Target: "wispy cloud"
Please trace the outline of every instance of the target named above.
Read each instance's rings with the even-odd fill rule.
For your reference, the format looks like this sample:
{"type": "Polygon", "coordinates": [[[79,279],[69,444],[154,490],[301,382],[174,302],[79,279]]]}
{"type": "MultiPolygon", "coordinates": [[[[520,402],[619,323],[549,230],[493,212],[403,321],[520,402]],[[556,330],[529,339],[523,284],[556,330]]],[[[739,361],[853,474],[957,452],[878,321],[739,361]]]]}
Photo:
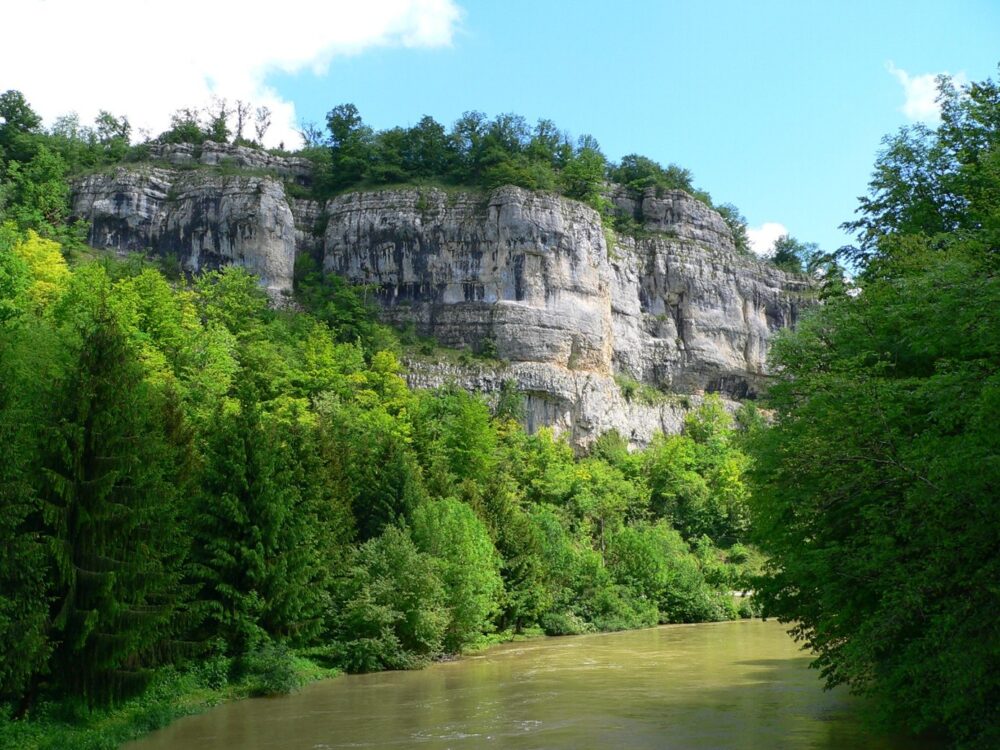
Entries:
{"type": "Polygon", "coordinates": [[[769,256],[777,239],[785,235],[789,234],[788,230],[783,224],[775,222],[766,222],[757,227],[747,227],[747,234],[752,251],[759,256],[769,256]]]}
{"type": "MultiPolygon", "coordinates": [[[[912,75],[905,70],[896,67],[893,61],[887,61],[886,70],[896,78],[904,90],[905,100],[901,110],[909,120],[933,123],[940,119],[940,107],[937,101],[937,77],[942,73],[928,73],[917,75],[912,75]]],[[[960,86],[968,80],[963,72],[953,76],[953,81],[960,86]]]]}
{"type": "Polygon", "coordinates": [[[141,3],[130,0],[20,0],[4,11],[5,27],[10,30],[0,48],[0,90],[18,88],[47,120],[74,110],[87,123],[102,109],[129,116],[136,127],[149,128],[154,134],[166,128],[174,109],[206,105],[213,95],[269,106],[275,114],[268,141],[297,142],[295,107],[265,82],[269,73],[324,72],[335,57],[357,54],[373,47],[431,48],[450,45],[462,13],[454,0],[327,0],[321,3],[302,0],[224,2],[197,0],[174,0],[169,4],[141,3]]]}

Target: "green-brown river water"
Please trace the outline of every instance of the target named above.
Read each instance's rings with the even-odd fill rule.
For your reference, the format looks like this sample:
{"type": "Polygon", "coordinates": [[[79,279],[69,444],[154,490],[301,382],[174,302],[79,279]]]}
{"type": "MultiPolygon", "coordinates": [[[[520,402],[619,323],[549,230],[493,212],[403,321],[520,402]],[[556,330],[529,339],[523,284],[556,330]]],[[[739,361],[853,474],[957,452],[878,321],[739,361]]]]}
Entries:
{"type": "Polygon", "coordinates": [[[925,747],[868,733],[859,721],[857,704],[842,691],[823,692],[817,673],[806,668],[810,660],[776,622],[744,621],[728,623],[670,626],[631,632],[544,639],[503,645],[454,662],[436,664],[421,671],[348,676],[313,684],[289,697],[238,701],[180,721],[126,747],[130,750],[326,750],[334,748],[509,748],[524,749],[645,748],[888,749],[925,747]]]}

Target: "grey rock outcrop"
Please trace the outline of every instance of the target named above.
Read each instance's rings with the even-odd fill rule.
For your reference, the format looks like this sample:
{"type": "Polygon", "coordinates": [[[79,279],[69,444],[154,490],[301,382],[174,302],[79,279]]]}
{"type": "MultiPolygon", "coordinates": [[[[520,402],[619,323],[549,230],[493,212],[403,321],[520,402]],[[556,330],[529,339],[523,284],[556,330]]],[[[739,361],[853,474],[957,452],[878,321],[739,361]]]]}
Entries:
{"type": "Polygon", "coordinates": [[[811,285],[803,276],[791,275],[722,246],[713,246],[674,237],[653,235],[642,239],[618,238],[611,265],[612,278],[613,370],[668,391],[683,393],[717,391],[734,398],[754,397],[761,389],[765,380],[768,343],[775,330],[794,325],[803,306],[812,302],[811,285]]]}
{"type": "Polygon", "coordinates": [[[310,184],[312,175],[312,164],[306,158],[277,156],[262,150],[245,146],[206,141],[199,145],[185,143],[171,144],[149,144],[149,157],[176,167],[211,166],[227,166],[271,173],[275,176],[294,180],[300,184],[310,184]]]}
{"type": "Polygon", "coordinates": [[[120,168],[108,173],[95,174],[83,179],[75,186],[72,208],[75,215],[86,218],[91,224],[88,240],[92,246],[119,252],[154,252],[160,255],[175,254],[185,270],[193,273],[232,264],[238,264],[259,275],[262,283],[272,295],[290,293],[296,252],[294,219],[281,182],[271,177],[225,176],[202,172],[179,172],[157,168],[131,169],[120,168]]]}
{"type": "MultiPolygon", "coordinates": [[[[681,431],[687,412],[702,402],[703,395],[663,394],[653,404],[625,397],[614,378],[594,372],[571,370],[540,362],[446,364],[407,359],[407,381],[411,388],[435,388],[451,384],[483,394],[492,402],[498,397],[505,383],[512,383],[523,396],[525,426],[531,432],[543,426],[551,427],[557,433],[566,435],[576,448],[585,448],[605,431],[616,430],[635,447],[647,445],[656,433],[675,434],[681,431]]],[[[727,399],[727,404],[734,409],[737,405],[727,399]]]]}
{"type": "Polygon", "coordinates": [[[621,186],[614,185],[607,196],[620,214],[629,216],[641,225],[645,231],[662,233],[670,237],[699,243],[715,249],[733,251],[735,247],[731,231],[721,216],[705,204],[681,190],[658,191],[655,187],[646,188],[642,193],[637,195],[621,186]]]}
{"type": "Polygon", "coordinates": [[[328,223],[324,237],[324,268],[358,283],[377,284],[387,317],[395,323],[411,323],[446,346],[464,346],[479,350],[489,341],[502,359],[550,364],[611,374],[612,334],[606,245],[599,218],[593,210],[577,202],[509,187],[496,190],[487,197],[470,193],[450,194],[440,190],[355,193],[332,200],[327,206],[328,223]]]}
{"type": "MultiPolygon", "coordinates": [[[[373,286],[385,318],[448,345],[487,354],[502,364],[457,366],[412,362],[409,377],[414,388],[451,383],[494,394],[509,380],[525,394],[528,428],[549,425],[570,435],[576,447],[584,447],[605,431],[615,428],[636,445],[644,444],[658,431],[677,432],[687,409],[709,391],[733,400],[757,395],[765,382],[768,342],[776,329],[792,325],[813,296],[809,281],[736,253],[728,226],[716,212],[680,190],[634,195],[619,189],[609,195],[616,207],[643,227],[636,237],[616,236],[592,208],[556,195],[506,187],[490,192],[411,189],[344,194],[324,203],[288,198],[279,178],[265,175],[228,176],[216,169],[158,168],[145,165],[89,176],[74,186],[73,212],[91,222],[91,244],[116,250],[173,253],[190,272],[236,263],[256,272],[274,296],[290,291],[297,252],[322,257],[324,268],[355,283],[373,286]],[[663,392],[655,399],[626,399],[618,383],[636,380],[663,392]]],[[[163,147],[158,159],[183,166],[185,149],[163,147]]],[[[211,165],[222,150],[203,147],[197,156],[211,165]]]]}
{"type": "Polygon", "coordinates": [[[446,345],[483,349],[513,363],[529,362],[606,377],[619,373],[670,392],[692,394],[714,390],[736,399],[754,395],[760,390],[766,370],[767,343],[774,330],[794,324],[801,306],[809,301],[809,282],[736,253],[728,227],[718,214],[681,191],[643,195],[642,214],[650,217],[641,240],[605,233],[598,213],[580,203],[510,187],[494,191],[488,198],[436,190],[352,194],[330,201],[324,242],[325,268],[358,283],[377,285],[386,317],[396,323],[408,323],[446,345]]]}

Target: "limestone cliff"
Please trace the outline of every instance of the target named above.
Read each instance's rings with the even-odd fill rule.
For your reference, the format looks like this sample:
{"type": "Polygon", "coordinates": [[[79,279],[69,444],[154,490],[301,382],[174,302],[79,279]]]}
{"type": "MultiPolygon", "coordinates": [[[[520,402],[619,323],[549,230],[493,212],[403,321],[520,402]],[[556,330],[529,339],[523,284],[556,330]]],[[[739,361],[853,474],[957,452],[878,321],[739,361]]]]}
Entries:
{"type": "Polygon", "coordinates": [[[808,281],[736,253],[729,230],[719,215],[681,190],[632,196],[618,189],[608,196],[640,228],[635,237],[618,236],[604,227],[597,211],[556,195],[505,187],[487,194],[464,190],[412,189],[349,193],[322,203],[287,198],[283,181],[308,181],[299,160],[244,154],[213,144],[196,153],[188,147],[163,147],[158,167],[143,165],[90,176],[75,186],[74,211],[92,223],[90,242],[98,247],[174,254],[190,272],[236,262],[254,271],[274,294],[290,291],[296,253],[308,252],[322,258],[325,269],[360,284],[373,285],[387,321],[412,326],[444,345],[494,354],[494,364],[453,365],[411,362],[410,383],[417,387],[452,382],[492,394],[508,379],[526,394],[528,428],[550,425],[568,433],[580,448],[608,429],[616,428],[636,444],[646,443],[656,431],[677,432],[687,407],[708,390],[736,399],[758,394],[765,376],[768,339],[777,328],[792,325],[811,296],[808,281]],[[643,382],[663,393],[652,399],[625,398],[618,384],[624,379],[643,382]],[[216,167],[225,161],[254,170],[234,175],[216,167]]]}
{"type": "Polygon", "coordinates": [[[466,346],[478,350],[489,340],[501,358],[521,362],[538,362],[610,375],[613,342],[607,250],[599,217],[587,206],[549,194],[536,194],[516,188],[501,188],[486,196],[437,190],[355,193],[332,200],[327,206],[328,223],[324,237],[324,268],[358,283],[377,284],[388,319],[398,323],[411,322],[446,346],[466,346]]]}
{"type": "Polygon", "coordinates": [[[486,197],[438,190],[355,193],[335,199],[326,206],[328,221],[323,242],[325,268],[357,283],[376,284],[388,320],[411,324],[444,344],[481,350],[486,343],[502,360],[535,362],[604,376],[619,372],[670,391],[689,394],[712,389],[738,398],[757,393],[765,370],[767,342],[773,330],[793,324],[810,287],[807,281],[736,253],[728,228],[718,215],[680,190],[645,200],[660,209],[654,227],[639,239],[605,234],[599,214],[585,205],[555,196],[506,187],[486,197]]]}
{"type": "Polygon", "coordinates": [[[509,378],[527,395],[527,426],[552,425],[571,434],[574,442],[583,447],[609,428],[617,429],[635,444],[645,444],[656,431],[677,432],[687,407],[708,390],[733,399],[757,395],[765,378],[767,345],[774,330],[792,324],[811,296],[809,282],[737,253],[727,226],[718,214],[680,190],[657,197],[652,191],[634,200],[618,194],[616,202],[645,221],[640,239],[605,233],[599,214],[578,202],[507,186],[486,196],[438,190],[412,190],[349,194],[326,205],[328,221],[323,240],[324,267],[355,282],[376,285],[386,318],[397,324],[410,324],[446,345],[489,351],[510,365],[451,367],[411,362],[410,384],[430,387],[451,380],[478,391],[494,392],[509,378]],[[635,379],[669,393],[648,403],[624,398],[614,375],[635,379]]]}
{"type": "Polygon", "coordinates": [[[117,252],[149,252],[161,255],[174,254],[186,270],[192,273],[231,264],[242,265],[260,277],[262,283],[272,294],[291,293],[296,250],[294,221],[281,181],[271,177],[226,175],[196,171],[177,171],[146,166],[139,168],[119,168],[111,172],[91,175],[74,186],[73,212],[91,223],[88,241],[93,247],[111,249],[117,252]]]}

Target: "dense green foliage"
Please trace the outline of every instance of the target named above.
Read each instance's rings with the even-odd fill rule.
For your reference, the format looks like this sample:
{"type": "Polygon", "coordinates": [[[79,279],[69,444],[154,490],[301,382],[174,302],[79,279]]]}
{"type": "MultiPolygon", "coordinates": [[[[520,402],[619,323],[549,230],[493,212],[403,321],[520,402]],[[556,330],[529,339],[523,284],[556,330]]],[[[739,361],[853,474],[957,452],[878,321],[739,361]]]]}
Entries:
{"type": "Polygon", "coordinates": [[[117,118],[106,111],[101,112],[93,128],[81,127],[75,115],[59,118],[48,132],[43,128],[41,119],[31,108],[20,92],[9,90],[0,95],[0,222],[13,221],[20,230],[33,229],[48,237],[54,237],[71,245],[79,242],[77,232],[65,223],[69,215],[69,176],[104,164],[120,162],[128,156],[131,128],[126,118],[117,118]]]}
{"type": "Polygon", "coordinates": [[[816,243],[806,243],[788,235],[783,235],[776,240],[771,250],[770,260],[777,267],[790,272],[807,274],[829,281],[837,275],[842,274],[842,270],[837,263],[835,255],[821,251],[816,243]]]}
{"type": "Polygon", "coordinates": [[[830,684],[844,683],[872,697],[884,721],[913,732],[944,732],[964,747],[996,747],[1000,742],[1000,592],[1000,505],[996,504],[1000,480],[1000,294],[1000,86],[988,80],[959,90],[941,81],[942,123],[935,131],[915,126],[887,140],[856,222],[860,245],[844,253],[860,270],[856,289],[829,291],[825,304],[774,347],[779,376],[769,395],[776,414],[774,428],[759,433],[754,508],[757,540],[772,557],[759,589],[767,612],[795,624],[794,632],[817,652],[817,664],[830,684]]]}
{"type": "MultiPolygon", "coordinates": [[[[168,278],[142,259],[91,258],[68,214],[69,177],[143,155],[142,147],[129,147],[129,122],[103,112],[92,129],[67,116],[47,131],[17,91],[0,96],[0,469],[0,717],[0,741],[36,736],[33,726],[56,727],[62,714],[84,722],[126,710],[155,725],[166,719],[163,703],[172,688],[272,695],[298,684],[304,653],[330,667],[354,671],[409,667],[521,633],[565,634],[751,615],[730,596],[761,563],[747,548],[745,457],[731,416],[711,397],[691,416],[684,435],[659,439],[646,453],[629,453],[621,436],[605,435],[584,458],[546,429],[528,436],[520,426],[521,396],[508,384],[493,404],[458,389],[410,392],[402,376],[400,336],[378,323],[363,290],[321,273],[305,257],[297,271],[297,298],[306,312],[274,311],[253,277],[235,267],[192,279],[168,278]]],[[[589,136],[573,144],[547,120],[531,129],[517,116],[464,115],[449,132],[428,117],[413,128],[374,132],[348,104],[330,112],[329,136],[305,151],[319,166],[318,191],[403,181],[440,181],[488,188],[506,184],[554,190],[603,208],[606,179],[628,179],[628,190],[692,188],[686,171],[630,156],[616,174],[589,136]]],[[[206,118],[199,112],[178,113],[161,142],[250,141],[231,129],[224,101],[206,118]]]]}
{"type": "Polygon", "coordinates": [[[0,468],[1,702],[8,716],[36,716],[55,700],[81,700],[92,709],[122,703],[167,669],[209,670],[216,688],[234,679],[259,694],[294,686],[293,649],[304,649],[329,663],[353,671],[417,666],[434,657],[523,632],[571,633],[740,616],[731,594],[753,566],[738,543],[746,538],[745,457],[738,447],[732,417],[711,398],[692,414],[685,435],[662,439],[645,453],[629,453],[620,437],[607,434],[584,459],[545,429],[529,437],[511,417],[521,411],[508,387],[492,412],[483,398],[457,389],[411,392],[402,379],[394,335],[376,323],[357,291],[304,274],[303,291],[326,321],[305,313],[273,311],[253,277],[234,267],[176,287],[145,264],[104,259],[68,266],[57,243],[7,224],[0,245],[0,431],[8,458],[0,468]]]}
{"type": "Polygon", "coordinates": [[[396,526],[388,526],[383,534],[370,540],[351,553],[345,574],[339,581],[332,613],[333,625],[331,633],[340,662],[348,671],[359,672],[413,667],[442,651],[449,616],[446,607],[445,590],[434,558],[419,551],[406,531],[396,526]]]}
{"type": "Polygon", "coordinates": [[[487,189],[510,185],[536,190],[553,190],[596,207],[621,231],[634,231],[637,217],[616,215],[607,198],[608,183],[618,183],[636,198],[649,188],[661,197],[666,190],[684,190],[718,211],[733,231],[736,246],[742,252],[750,252],[745,219],[732,204],[714,205],[708,192],[695,188],[691,172],[672,163],[665,168],[648,157],[630,153],[616,164],[607,160],[594,136],[584,135],[573,142],[568,133],[559,129],[551,120],[541,119],[532,127],[518,114],[501,114],[489,119],[483,112],[465,112],[450,130],[426,115],[415,126],[377,131],[366,125],[354,104],[341,104],[327,114],[327,135],[314,126],[305,133],[308,146],[302,153],[313,160],[318,170],[313,192],[320,197],[345,190],[388,184],[434,182],[444,184],[476,186],[487,189]]]}

